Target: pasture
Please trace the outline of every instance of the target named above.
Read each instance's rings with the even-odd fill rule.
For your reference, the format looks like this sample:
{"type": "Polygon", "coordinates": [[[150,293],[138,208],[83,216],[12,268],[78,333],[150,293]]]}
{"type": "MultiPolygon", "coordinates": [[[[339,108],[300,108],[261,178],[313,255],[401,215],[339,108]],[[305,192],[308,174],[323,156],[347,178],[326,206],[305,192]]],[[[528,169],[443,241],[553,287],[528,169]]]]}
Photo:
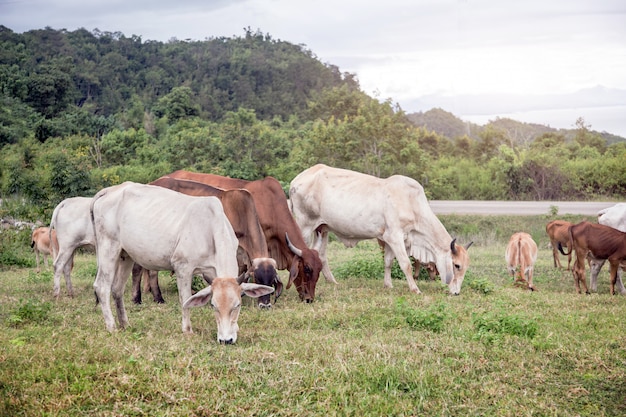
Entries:
{"type": "MultiPolygon", "coordinates": [[[[404,279],[394,279],[394,289],[383,289],[381,254],[375,242],[363,242],[351,250],[331,241],[329,259],[339,285],[329,284],[321,276],[317,288],[318,299],[312,304],[301,303],[294,287],[287,290],[270,311],[260,311],[248,299],[241,311],[238,344],[226,346],[216,343],[216,325],[210,308],[192,309],[191,319],[195,335],[183,336],[177,290],[167,272],[159,275],[166,304],[154,304],[146,293],[143,304],[135,307],[130,300],[130,281],[125,296],[131,328],[111,334],[106,331],[102,314],[95,304],[92,286],[96,271],[95,255],[78,254],[73,274],[75,298],[67,298],[63,283],[59,300],[53,300],[51,269],[36,273],[34,267],[2,270],[0,281],[0,415],[23,416],[221,416],[387,416],[614,416],[626,414],[626,297],[609,295],[608,269],[603,269],[597,294],[577,295],[571,273],[553,268],[552,254],[544,227],[554,216],[511,217],[439,216],[449,232],[463,244],[475,241],[470,249],[471,263],[459,297],[449,296],[439,281],[417,280],[422,296],[411,294],[404,279]],[[505,266],[504,248],[512,232],[527,230],[538,244],[539,254],[534,276],[535,293],[514,286],[505,266]],[[379,264],[380,272],[376,278],[366,276],[379,264]]],[[[582,217],[556,216],[577,223],[582,217]]]]}

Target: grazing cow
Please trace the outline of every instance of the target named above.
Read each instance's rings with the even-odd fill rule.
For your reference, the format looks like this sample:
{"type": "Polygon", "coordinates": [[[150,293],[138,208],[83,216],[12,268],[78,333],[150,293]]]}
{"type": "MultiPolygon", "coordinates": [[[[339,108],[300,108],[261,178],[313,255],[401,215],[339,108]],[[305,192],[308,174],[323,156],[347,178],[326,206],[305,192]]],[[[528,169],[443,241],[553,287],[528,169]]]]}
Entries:
{"type": "Polygon", "coordinates": [[[58,247],[58,251],[55,256],[53,265],[54,269],[54,285],[53,289],[55,298],[59,296],[60,290],[61,274],[65,276],[66,290],[69,296],[73,296],[73,290],[71,280],[71,272],[73,265],[74,252],[77,248],[87,246],[95,247],[95,237],[90,215],[90,210],[91,198],[83,197],[72,197],[64,200],[56,206],[53,212],[50,225],[51,231],[57,235],[58,247]]]}
{"type": "Polygon", "coordinates": [[[505,252],[505,258],[507,263],[507,267],[512,277],[516,277],[516,282],[525,283],[530,291],[536,291],[533,282],[533,269],[536,262],[538,251],[536,243],[528,233],[522,232],[517,232],[512,235],[507,245],[505,252]]]}
{"type": "Polygon", "coordinates": [[[322,241],[319,252],[323,263],[322,271],[328,280],[334,280],[326,254],[329,231],[333,232],[346,246],[351,247],[362,240],[375,238],[384,243],[384,258],[385,262],[384,287],[392,287],[391,268],[394,257],[397,259],[412,292],[421,293],[413,277],[409,255],[424,263],[434,263],[443,283],[448,284],[450,293],[458,296],[469,261],[466,248],[456,244],[429,206],[422,186],[416,181],[408,177],[397,175],[384,179],[360,173],[319,164],[302,172],[291,182],[290,191],[291,208],[304,236],[309,236],[316,232],[321,233],[322,241]]]}
{"type": "MultiPolygon", "coordinates": [[[[587,294],[590,293],[586,283],[585,266],[585,261],[588,256],[596,260],[608,260],[610,265],[611,289],[611,294],[615,295],[615,286],[617,279],[618,270],[621,263],[626,263],[626,233],[605,225],[592,223],[584,221],[569,227],[570,249],[569,253],[575,250],[576,258],[574,265],[573,274],[577,292],[581,293],[580,283],[582,283],[587,294]]],[[[562,245],[559,244],[559,249],[563,255],[568,255],[563,250],[562,245]]]]}
{"type": "Polygon", "coordinates": [[[46,269],[48,268],[48,260],[47,256],[51,255],[54,260],[55,245],[59,246],[56,241],[56,234],[53,230],[51,233],[49,227],[39,227],[34,229],[31,236],[31,248],[33,248],[36,256],[36,272],[40,273],[39,256],[41,253],[46,269]]]}
{"type": "MultiPolygon", "coordinates": [[[[618,203],[618,204],[602,210],[598,212],[598,223],[614,228],[623,232],[626,232],[626,203],[618,203]]],[[[597,278],[601,269],[605,262],[603,259],[590,259],[591,277],[591,291],[597,292],[597,278]]],[[[626,271],[626,264],[623,263],[618,270],[617,282],[618,288],[621,294],[626,294],[626,289],[624,286],[622,278],[624,269],[626,271]]]]}
{"type": "MultiPolygon", "coordinates": [[[[238,258],[241,272],[251,273],[255,283],[275,287],[275,301],[281,295],[283,286],[276,271],[276,261],[269,258],[267,245],[263,231],[260,225],[252,197],[248,191],[243,189],[224,190],[194,181],[163,177],[149,183],[155,185],[193,196],[215,196],[220,199],[226,215],[232,226],[238,239],[240,248],[244,253],[238,258]]],[[[136,304],[141,302],[141,276],[133,269],[133,300],[136,304]]],[[[258,298],[258,306],[262,308],[271,308],[270,294],[258,298]]],[[[154,280],[154,285],[158,286],[158,280],[154,280]]]]}
{"type": "Polygon", "coordinates": [[[192,333],[189,308],[206,304],[210,301],[215,311],[218,343],[236,343],[238,329],[237,321],[241,303],[241,292],[253,298],[273,292],[273,288],[256,284],[237,283],[237,239],[218,199],[214,197],[192,197],[160,187],[127,182],[120,185],[103,189],[94,196],[91,206],[91,215],[95,231],[98,268],[94,288],[103,313],[107,330],[112,331],[117,327],[111,311],[110,296],[115,300],[119,324],[122,328],[128,325],[123,296],[125,285],[135,262],[147,269],[154,270],[169,270],[175,272],[182,311],[182,330],[186,333],[192,333]],[[198,273],[212,285],[191,296],[192,277],[198,273]]]}
{"type": "MultiPolygon", "coordinates": [[[[553,253],[554,267],[562,268],[558,250],[558,243],[566,247],[569,245],[569,237],[568,230],[572,223],[564,220],[552,220],[546,226],[546,232],[549,237],[553,253]]],[[[566,270],[569,271],[571,267],[571,252],[568,256],[568,265],[566,270]]]]}
{"type": "Polygon", "coordinates": [[[270,257],[276,260],[278,270],[289,270],[289,281],[287,285],[287,289],[294,284],[302,301],[313,302],[315,298],[315,290],[322,264],[318,251],[307,246],[301,232],[290,211],[285,194],[280,184],[276,179],[269,177],[255,181],[247,181],[209,174],[195,173],[180,170],[167,175],[167,177],[192,180],[224,189],[245,189],[250,192],[254,200],[256,210],[265,235],[270,257]]]}

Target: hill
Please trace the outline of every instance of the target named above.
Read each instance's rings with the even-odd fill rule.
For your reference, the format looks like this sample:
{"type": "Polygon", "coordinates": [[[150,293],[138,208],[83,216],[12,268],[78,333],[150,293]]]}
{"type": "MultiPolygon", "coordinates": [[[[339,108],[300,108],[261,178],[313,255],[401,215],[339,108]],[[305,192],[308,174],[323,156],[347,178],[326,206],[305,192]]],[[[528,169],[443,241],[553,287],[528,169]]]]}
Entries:
{"type": "MultiPolygon", "coordinates": [[[[575,135],[575,129],[556,129],[545,125],[522,122],[507,118],[497,118],[484,125],[480,125],[473,123],[464,121],[453,114],[440,108],[434,108],[425,112],[417,112],[407,114],[407,118],[413,125],[426,128],[450,139],[467,136],[473,139],[479,139],[481,132],[489,128],[494,128],[503,130],[511,141],[516,144],[526,144],[531,142],[538,137],[547,133],[558,133],[564,136],[566,139],[571,140],[575,135]]],[[[619,142],[625,142],[626,138],[606,132],[590,131],[604,138],[608,145],[619,142]]]]}

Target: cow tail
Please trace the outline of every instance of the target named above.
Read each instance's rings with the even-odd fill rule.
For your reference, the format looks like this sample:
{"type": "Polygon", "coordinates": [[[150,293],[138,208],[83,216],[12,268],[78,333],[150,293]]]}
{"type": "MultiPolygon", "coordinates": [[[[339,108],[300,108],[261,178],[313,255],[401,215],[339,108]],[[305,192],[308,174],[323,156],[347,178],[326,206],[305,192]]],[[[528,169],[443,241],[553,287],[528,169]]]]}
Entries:
{"type": "Polygon", "coordinates": [[[562,245],[560,241],[558,243],[558,249],[561,254],[566,256],[570,255],[573,249],[573,242],[572,227],[571,225],[568,229],[569,243],[569,252],[566,253],[563,249],[562,245]]]}

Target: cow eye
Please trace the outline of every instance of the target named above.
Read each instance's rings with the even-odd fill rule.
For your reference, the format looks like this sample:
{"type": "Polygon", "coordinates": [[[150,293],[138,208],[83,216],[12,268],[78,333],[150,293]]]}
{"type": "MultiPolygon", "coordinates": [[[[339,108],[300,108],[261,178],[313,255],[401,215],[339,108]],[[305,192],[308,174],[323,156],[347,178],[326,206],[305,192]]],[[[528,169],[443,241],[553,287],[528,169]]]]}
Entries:
{"type": "Polygon", "coordinates": [[[306,274],[311,274],[312,272],[312,270],[307,264],[304,268],[304,270],[306,274]]]}
{"type": "Polygon", "coordinates": [[[454,264],[454,267],[458,270],[462,269],[461,268],[461,265],[457,264],[454,264]]]}

